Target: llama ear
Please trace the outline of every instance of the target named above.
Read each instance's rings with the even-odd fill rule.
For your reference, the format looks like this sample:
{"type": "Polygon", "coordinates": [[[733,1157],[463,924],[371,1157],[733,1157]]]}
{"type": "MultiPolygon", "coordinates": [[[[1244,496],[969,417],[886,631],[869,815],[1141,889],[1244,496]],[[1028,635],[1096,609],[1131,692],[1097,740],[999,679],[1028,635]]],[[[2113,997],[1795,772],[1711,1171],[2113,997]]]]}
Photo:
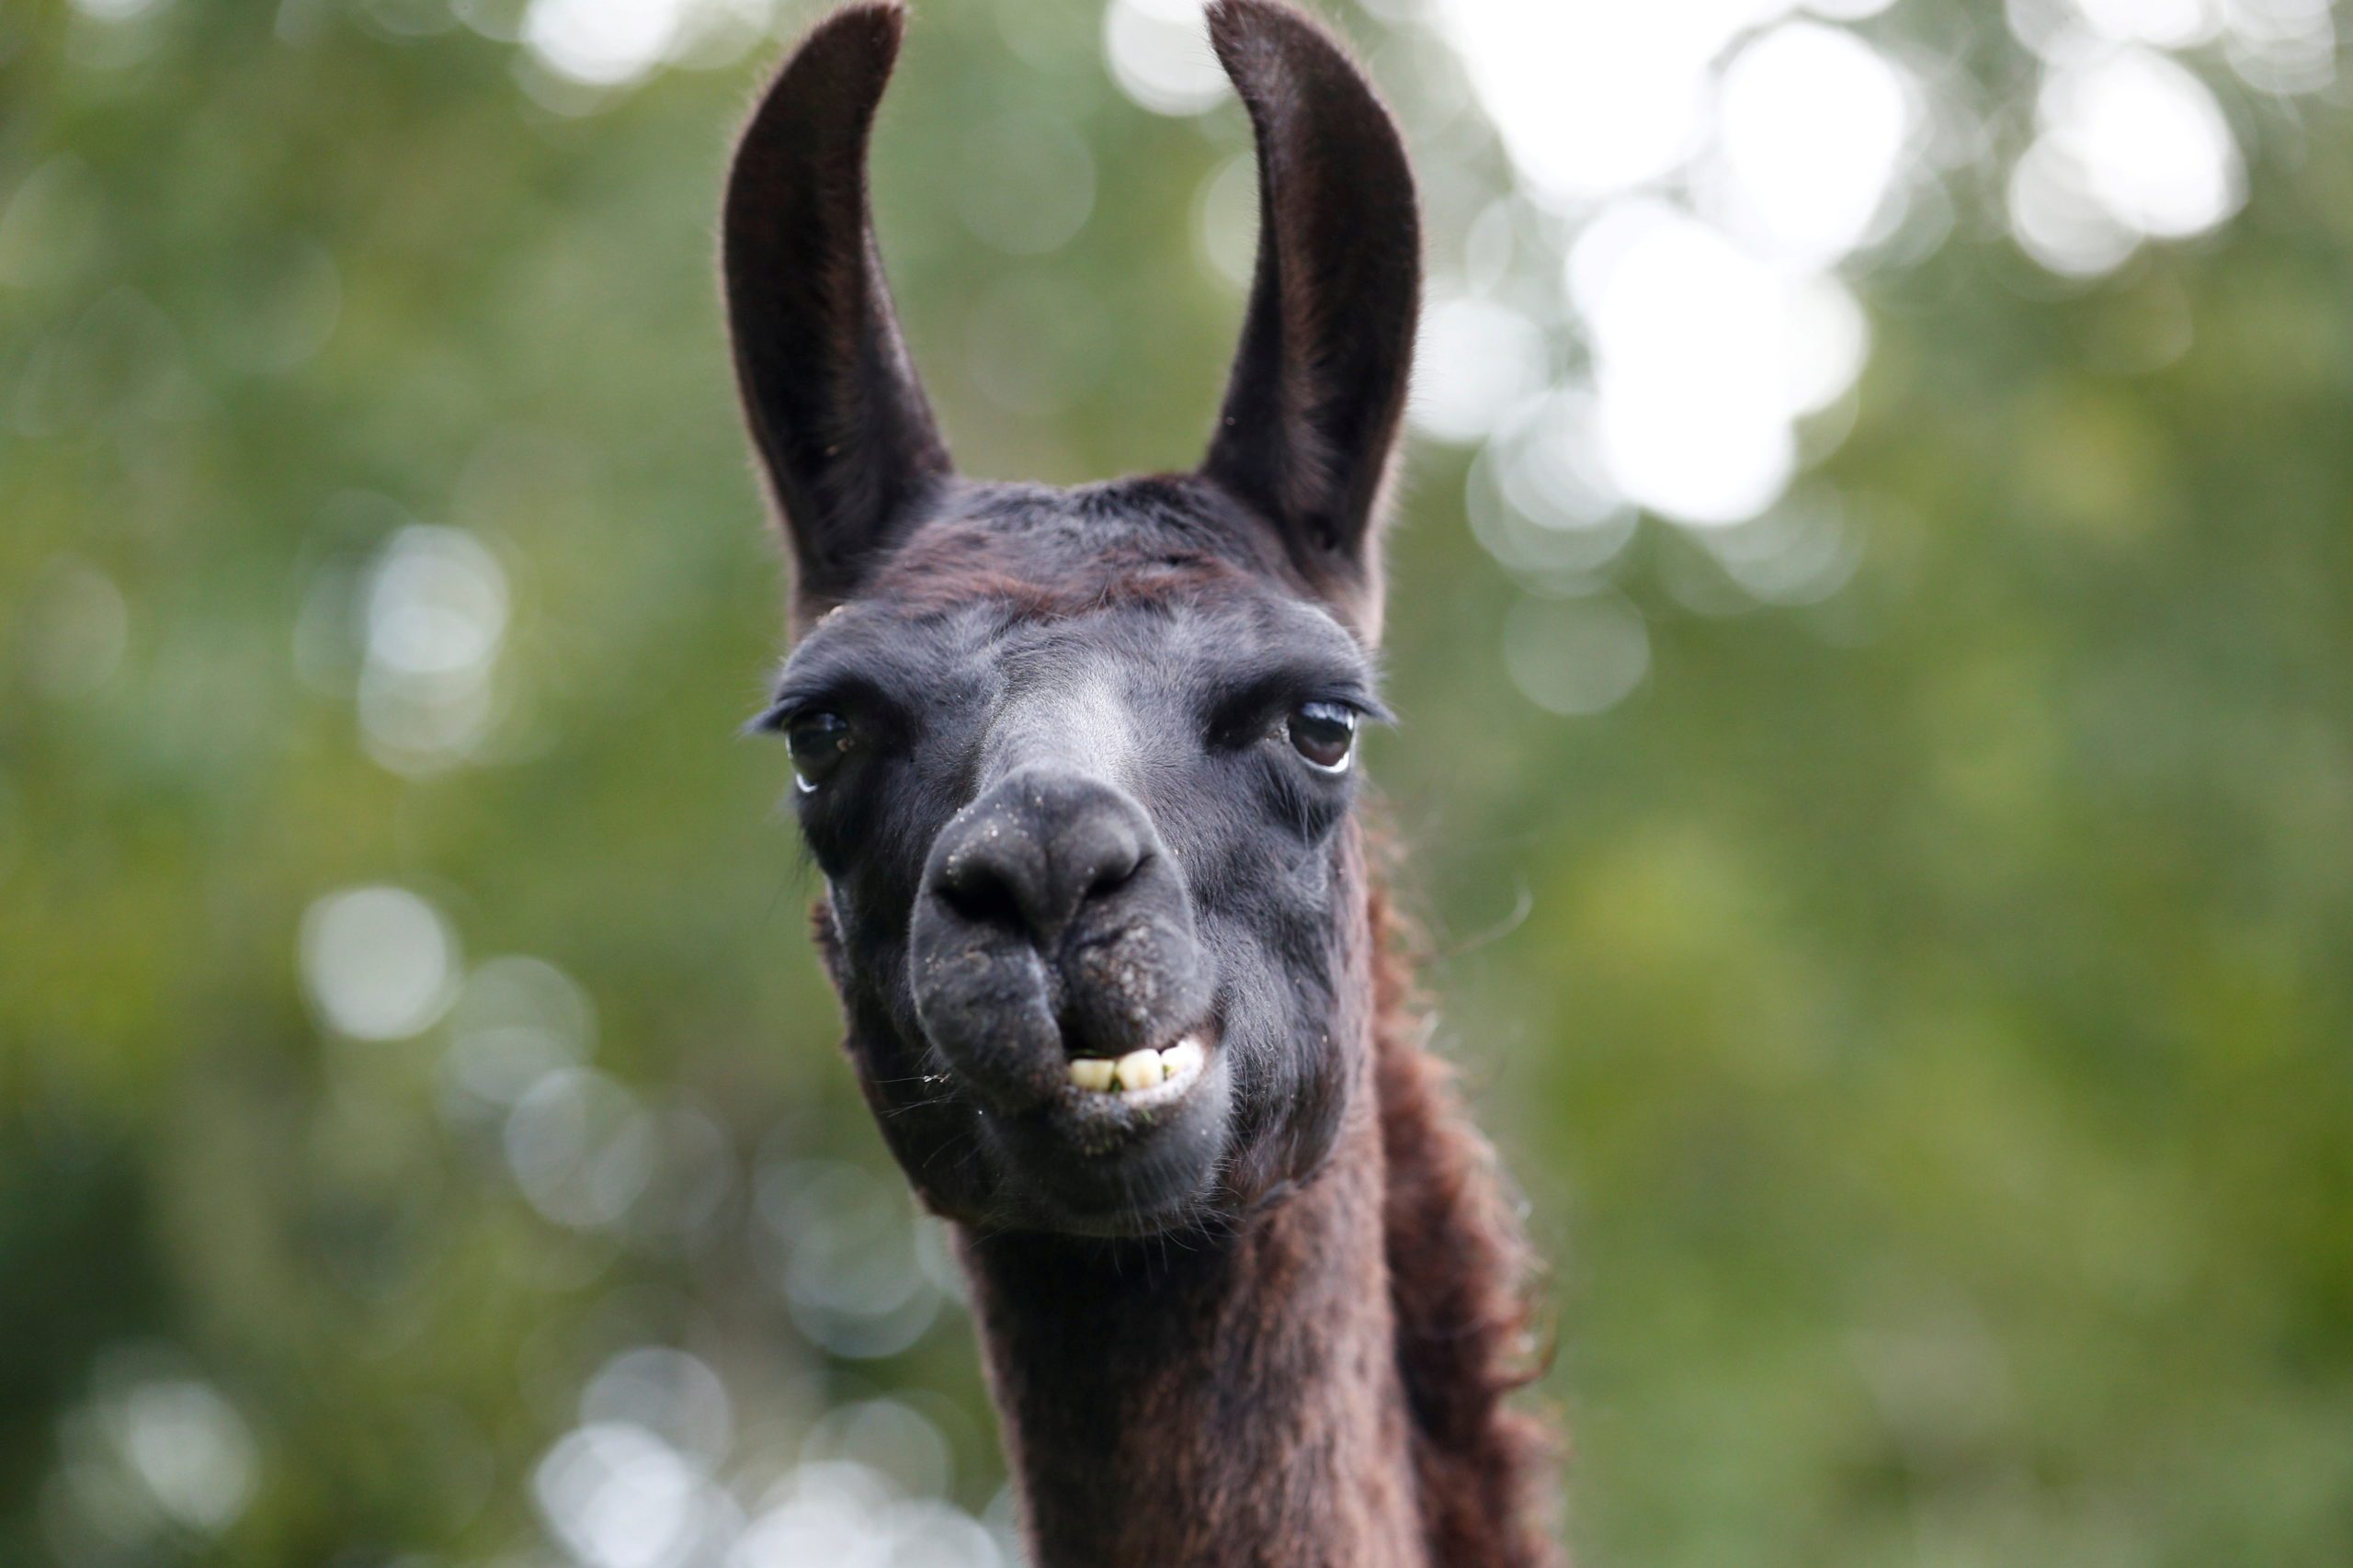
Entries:
{"type": "Polygon", "coordinates": [[[767,92],[737,149],[727,185],[722,237],[724,290],[740,391],[752,434],[794,553],[796,604],[807,614],[848,597],[875,557],[902,536],[949,470],[949,457],[901,339],[872,238],[865,157],[874,113],[896,56],[905,17],[897,0],[863,0],[835,12],[813,30],[767,92]]]}
{"type": "Polygon", "coordinates": [[[1406,391],[1415,330],[1420,277],[1418,222],[1411,175],[1398,131],[1367,81],[1326,32],[1282,0],[1213,0],[1209,15],[1213,47],[1248,109],[1256,141],[1261,227],[1256,272],[1240,347],[1203,472],[1268,518],[1305,575],[1369,635],[1379,618],[1377,544],[1372,528],[1406,391]]]}

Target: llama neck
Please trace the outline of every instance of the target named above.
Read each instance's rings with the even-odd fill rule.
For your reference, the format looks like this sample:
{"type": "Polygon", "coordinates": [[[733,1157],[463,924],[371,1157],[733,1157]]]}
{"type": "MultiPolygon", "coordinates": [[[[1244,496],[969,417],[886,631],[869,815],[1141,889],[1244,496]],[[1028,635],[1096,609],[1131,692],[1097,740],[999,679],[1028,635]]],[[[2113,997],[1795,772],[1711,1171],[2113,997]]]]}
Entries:
{"type": "Polygon", "coordinates": [[[1107,1248],[1031,1234],[968,1239],[965,1249],[992,1375],[1040,1568],[1090,1568],[1106,1563],[1399,1567],[1427,1562],[1383,1254],[1381,1148],[1370,1114],[1349,1128],[1318,1178],[1222,1239],[1107,1248]]]}
{"type": "Polygon", "coordinates": [[[1330,1160],[1315,1178],[1221,1238],[1108,1246],[1038,1234],[966,1235],[963,1248],[995,1392],[1040,1568],[1095,1568],[1106,1564],[1404,1568],[1434,1563],[1540,1568],[1558,1562],[1547,1528],[1552,1435],[1544,1423],[1506,1407],[1506,1395],[1529,1377],[1522,1243],[1487,1146],[1461,1108],[1440,1061],[1425,1051],[1386,899],[1373,887],[1366,912],[1369,1072],[1330,1160]]]}

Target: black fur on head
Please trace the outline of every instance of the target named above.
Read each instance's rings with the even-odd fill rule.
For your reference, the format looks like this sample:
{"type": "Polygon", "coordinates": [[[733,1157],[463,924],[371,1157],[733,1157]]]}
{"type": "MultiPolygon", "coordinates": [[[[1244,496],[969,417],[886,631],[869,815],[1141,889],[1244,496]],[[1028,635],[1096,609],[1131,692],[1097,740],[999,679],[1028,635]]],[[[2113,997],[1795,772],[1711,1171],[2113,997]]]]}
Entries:
{"type": "Polygon", "coordinates": [[[817,929],[848,1018],[848,1049],[892,1149],[936,1210],[986,1226],[1131,1235],[1229,1219],[1314,1170],[1369,1079],[1360,1017],[1366,926],[1347,745],[1358,719],[1380,717],[1371,661],[1379,629],[1378,511],[1409,369],[1418,291],[1418,238],[1410,178],[1393,126],[1358,72],[1321,29],[1279,0],[1215,0],[1209,12],[1213,44],[1245,101],[1258,142],[1263,226],[1256,281],[1223,411],[1199,471],[1063,490],[957,477],[900,339],[877,259],[866,199],[865,142],[904,23],[898,5],[883,0],[844,8],[815,28],[767,94],[738,151],[726,198],[723,276],[746,416],[794,557],[797,643],[765,722],[791,740],[803,834],[827,884],[817,929]],[[1192,1040],[1207,1062],[1184,1093],[1137,1099],[1074,1085],[1068,1063],[1192,1040]]]}

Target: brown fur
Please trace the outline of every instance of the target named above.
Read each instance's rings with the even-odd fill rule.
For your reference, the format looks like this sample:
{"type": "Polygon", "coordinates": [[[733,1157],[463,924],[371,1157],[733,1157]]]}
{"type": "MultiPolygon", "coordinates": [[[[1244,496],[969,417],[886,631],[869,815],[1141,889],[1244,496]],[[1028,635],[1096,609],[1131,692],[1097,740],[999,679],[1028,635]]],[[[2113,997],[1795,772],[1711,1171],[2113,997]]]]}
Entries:
{"type": "Polygon", "coordinates": [[[1414,1421],[1415,1464],[1431,1559],[1444,1564],[1537,1564],[1553,1561],[1543,1505],[1556,1445],[1547,1423],[1504,1402],[1541,1370],[1531,1333],[1532,1306],[1525,1285],[1533,1267],[1491,1147],[1468,1118],[1455,1092],[1449,1065],[1423,1046],[1430,1031],[1414,990],[1406,935],[1384,892],[1376,887],[1370,910],[1376,931],[1376,1077],[1387,1181],[1384,1213],[1389,1286],[1396,1321],[1397,1354],[1414,1421]]]}
{"type": "MultiPolygon", "coordinates": [[[[1123,604],[1146,603],[1200,592],[1245,579],[1249,574],[1206,541],[1195,550],[1170,544],[1162,529],[1119,532],[1133,521],[1114,508],[1098,517],[1086,514],[1087,536],[1054,556],[1051,574],[1038,570],[1038,552],[1000,510],[923,530],[880,569],[868,593],[909,611],[946,610],[980,600],[995,600],[1011,613],[1031,619],[1064,619],[1123,604]]],[[[1155,489],[1183,481],[1129,480],[1098,488],[1141,510],[1155,489]]]]}

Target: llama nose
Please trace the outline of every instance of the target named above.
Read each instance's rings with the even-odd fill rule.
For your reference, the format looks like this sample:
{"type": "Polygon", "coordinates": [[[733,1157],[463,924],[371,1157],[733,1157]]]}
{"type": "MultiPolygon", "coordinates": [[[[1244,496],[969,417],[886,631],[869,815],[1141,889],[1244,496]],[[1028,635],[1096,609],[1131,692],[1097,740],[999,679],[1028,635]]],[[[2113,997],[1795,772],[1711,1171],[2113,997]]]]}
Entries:
{"type": "Polygon", "coordinates": [[[1139,801],[1109,783],[1064,767],[1031,766],[991,787],[940,833],[926,865],[910,930],[911,983],[918,1017],[928,1038],[960,1076],[995,1106],[1017,1112],[1051,1101],[1068,1086],[1072,1058],[1114,1059],[1147,1046],[1160,1048],[1202,1020],[1211,985],[1184,879],[1139,801]]]}
{"type": "Polygon", "coordinates": [[[972,806],[942,836],[926,872],[926,892],[961,922],[1017,933],[1050,955],[1080,915],[1130,886],[1154,852],[1154,831],[1136,801],[1105,782],[1074,773],[1030,769],[1006,779],[972,806]]]}

